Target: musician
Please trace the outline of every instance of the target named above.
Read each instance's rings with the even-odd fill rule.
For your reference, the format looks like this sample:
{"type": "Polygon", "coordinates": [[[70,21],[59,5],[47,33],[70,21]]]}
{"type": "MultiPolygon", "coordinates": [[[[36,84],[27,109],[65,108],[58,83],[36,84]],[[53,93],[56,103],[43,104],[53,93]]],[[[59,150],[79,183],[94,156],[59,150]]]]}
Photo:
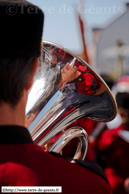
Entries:
{"type": "Polygon", "coordinates": [[[129,156],[128,152],[129,148],[129,93],[123,92],[125,93],[117,93],[116,98],[117,103],[118,107],[118,111],[120,115],[122,120],[122,124],[117,127],[113,129],[107,130],[103,132],[98,144],[98,151],[99,149],[98,160],[101,165],[102,165],[104,170],[111,185],[113,192],[113,194],[121,194],[129,193],[129,165],[129,156]]]}
{"type": "Polygon", "coordinates": [[[40,55],[40,48],[42,33],[44,16],[41,9],[23,0],[16,1],[12,0],[4,1],[0,0],[0,22],[1,26],[0,35],[0,89],[0,160],[0,186],[62,186],[62,193],[73,194],[95,193],[98,194],[111,193],[111,189],[109,184],[107,181],[105,176],[98,166],[92,164],[80,162],[78,161],[74,163],[58,155],[54,155],[43,151],[42,148],[34,144],[28,131],[24,126],[25,122],[25,109],[28,95],[28,91],[32,85],[35,73],[38,66],[38,58],[40,55]],[[14,10],[16,7],[16,14],[10,15],[14,10]],[[13,8],[7,9],[13,4],[13,8]],[[35,12],[30,14],[30,10],[35,12]],[[8,12],[10,9],[10,14],[8,12]]]}
{"type": "MultiPolygon", "coordinates": [[[[54,47],[50,50],[50,53],[52,58],[51,63],[53,64],[57,64],[62,62],[64,65],[61,71],[61,72],[65,74],[65,84],[69,82],[72,82],[75,86],[73,87],[77,88],[74,90],[79,93],[82,93],[88,95],[92,95],[96,94],[98,95],[100,94],[96,91],[99,90],[100,90],[101,84],[95,77],[87,68],[86,66],[84,67],[81,62],[77,61],[75,62],[73,67],[68,67],[68,62],[69,62],[74,59],[73,58],[70,54],[61,49],[56,49],[58,48],[54,47]],[[66,75],[69,73],[67,72],[71,72],[69,74],[70,76],[66,75]],[[71,80],[68,78],[71,77],[71,80]],[[71,71],[67,71],[70,69],[71,71]],[[66,72],[68,73],[65,73],[66,72]],[[72,75],[71,73],[72,72],[72,75]]],[[[62,66],[62,64],[59,65],[62,66]]],[[[100,91],[103,92],[105,91],[100,91]]]]}

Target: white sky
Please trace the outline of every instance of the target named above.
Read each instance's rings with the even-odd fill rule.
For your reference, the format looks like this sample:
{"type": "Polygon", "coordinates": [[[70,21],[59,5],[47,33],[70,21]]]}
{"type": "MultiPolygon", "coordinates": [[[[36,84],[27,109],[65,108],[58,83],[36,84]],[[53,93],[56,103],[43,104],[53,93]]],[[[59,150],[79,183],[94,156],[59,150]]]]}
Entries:
{"type": "Polygon", "coordinates": [[[91,28],[94,27],[103,27],[107,25],[115,18],[119,17],[125,10],[125,3],[129,1],[123,0],[80,0],[81,4],[79,4],[79,0],[28,0],[31,2],[37,5],[44,11],[45,15],[45,20],[43,36],[43,40],[46,40],[54,42],[63,46],[72,51],[76,51],[80,49],[81,45],[80,40],[80,35],[78,29],[78,22],[76,12],[75,10],[77,10],[81,13],[82,17],[85,22],[85,27],[86,41],[88,45],[91,41],[92,37],[91,28]]]}

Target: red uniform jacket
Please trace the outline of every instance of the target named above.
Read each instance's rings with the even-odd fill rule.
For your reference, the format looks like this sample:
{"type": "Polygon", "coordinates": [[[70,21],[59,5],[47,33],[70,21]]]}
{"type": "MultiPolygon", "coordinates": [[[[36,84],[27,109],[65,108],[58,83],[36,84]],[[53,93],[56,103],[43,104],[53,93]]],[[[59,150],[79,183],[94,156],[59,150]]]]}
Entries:
{"type": "MultiPolygon", "coordinates": [[[[31,138],[27,129],[23,127],[19,126],[1,126],[0,129],[0,186],[62,186],[62,193],[71,194],[85,194],[83,193],[92,194],[107,194],[112,193],[110,186],[102,176],[92,170],[88,169],[84,164],[71,163],[71,162],[61,157],[50,154],[43,151],[42,148],[34,144],[31,138]]],[[[92,166],[92,164],[89,165],[92,166]]]]}
{"type": "Polygon", "coordinates": [[[78,71],[82,73],[81,74],[77,79],[73,80],[73,81],[75,84],[77,88],[77,92],[80,93],[86,94],[87,95],[91,95],[95,94],[97,88],[98,89],[101,85],[101,84],[90,71],[81,65],[80,62],[76,62],[75,65],[76,66],[78,71]]]}
{"type": "Polygon", "coordinates": [[[129,137],[127,133],[129,133],[129,129],[127,129],[124,125],[120,125],[120,126],[114,129],[108,130],[103,133],[100,140],[99,141],[98,145],[99,149],[101,152],[101,158],[103,158],[105,172],[113,190],[113,193],[118,194],[123,194],[127,193],[124,190],[124,182],[127,177],[129,177],[129,137]]]}

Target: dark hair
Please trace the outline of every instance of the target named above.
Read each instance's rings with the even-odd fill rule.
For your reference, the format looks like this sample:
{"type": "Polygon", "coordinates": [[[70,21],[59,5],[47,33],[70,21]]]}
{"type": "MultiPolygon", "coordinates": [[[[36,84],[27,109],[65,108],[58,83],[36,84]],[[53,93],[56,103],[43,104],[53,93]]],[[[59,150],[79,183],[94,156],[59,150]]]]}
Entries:
{"type": "Polygon", "coordinates": [[[129,93],[124,92],[122,93],[117,93],[116,98],[116,100],[118,108],[120,108],[129,109],[129,93]]]}
{"type": "Polygon", "coordinates": [[[5,102],[9,104],[13,107],[15,107],[19,101],[22,96],[22,94],[27,82],[29,74],[31,70],[31,65],[33,58],[27,57],[19,57],[15,58],[8,58],[0,59],[0,104],[3,102],[5,102]]]}

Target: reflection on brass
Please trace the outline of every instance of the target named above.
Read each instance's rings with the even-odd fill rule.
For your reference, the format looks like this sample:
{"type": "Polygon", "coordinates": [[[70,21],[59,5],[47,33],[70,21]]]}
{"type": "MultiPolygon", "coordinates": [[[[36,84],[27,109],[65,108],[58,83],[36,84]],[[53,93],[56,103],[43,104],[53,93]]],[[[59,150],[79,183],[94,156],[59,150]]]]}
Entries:
{"type": "MultiPolygon", "coordinates": [[[[29,93],[26,112],[26,118],[29,118],[29,123],[25,123],[28,128],[35,143],[42,146],[49,142],[52,138],[60,132],[63,131],[71,124],[75,121],[83,117],[89,118],[93,120],[105,122],[112,120],[116,114],[116,104],[114,99],[109,89],[99,75],[95,73],[89,65],[83,60],[68,50],[63,48],[56,44],[49,42],[44,41],[43,46],[41,50],[40,65],[37,71],[33,85],[29,93]]],[[[70,131],[73,139],[79,133],[79,151],[84,150],[80,158],[83,159],[87,149],[87,135],[84,131],[78,127],[75,129],[70,131]]],[[[64,139],[67,139],[62,136],[58,143],[54,145],[52,151],[59,152],[62,148],[61,144],[65,145],[64,139]]],[[[75,153],[76,156],[81,154],[75,153]]]]}

